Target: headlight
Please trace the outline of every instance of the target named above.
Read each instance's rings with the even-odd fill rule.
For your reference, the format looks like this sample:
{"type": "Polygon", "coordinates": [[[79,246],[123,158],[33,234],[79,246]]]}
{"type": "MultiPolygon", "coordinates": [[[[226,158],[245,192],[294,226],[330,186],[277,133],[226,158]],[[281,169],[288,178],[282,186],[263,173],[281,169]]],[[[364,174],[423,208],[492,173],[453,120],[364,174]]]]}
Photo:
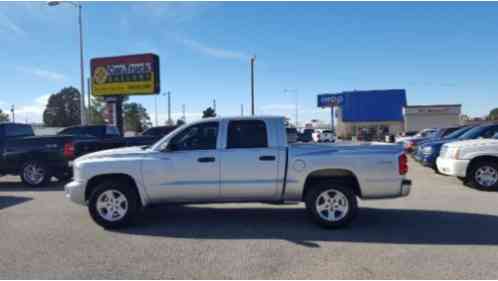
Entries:
{"type": "Polygon", "coordinates": [[[422,150],[423,152],[423,153],[427,155],[432,154],[432,147],[430,146],[425,146],[425,148],[424,146],[422,150]]]}
{"type": "Polygon", "coordinates": [[[460,152],[458,148],[455,148],[449,151],[449,158],[454,159],[459,159],[459,152],[460,152]]]}

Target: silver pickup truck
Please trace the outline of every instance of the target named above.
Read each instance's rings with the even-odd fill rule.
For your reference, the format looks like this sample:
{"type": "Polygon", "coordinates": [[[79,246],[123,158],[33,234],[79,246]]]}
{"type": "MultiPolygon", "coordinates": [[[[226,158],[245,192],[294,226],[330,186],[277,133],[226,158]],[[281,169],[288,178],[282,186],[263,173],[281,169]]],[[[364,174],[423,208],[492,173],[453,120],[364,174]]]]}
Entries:
{"type": "Polygon", "coordinates": [[[136,147],[108,150],[94,153],[78,158],[74,163],[74,179],[64,187],[67,198],[79,204],[87,206],[94,221],[105,228],[115,228],[127,225],[135,218],[141,208],[153,204],[181,203],[266,202],[271,203],[304,202],[311,218],[321,226],[331,228],[344,226],[352,221],[357,211],[357,197],[364,199],[401,197],[409,194],[411,182],[404,177],[408,170],[406,157],[400,147],[392,145],[288,144],[283,117],[238,117],[205,119],[180,127],[150,147],[136,147]]]}

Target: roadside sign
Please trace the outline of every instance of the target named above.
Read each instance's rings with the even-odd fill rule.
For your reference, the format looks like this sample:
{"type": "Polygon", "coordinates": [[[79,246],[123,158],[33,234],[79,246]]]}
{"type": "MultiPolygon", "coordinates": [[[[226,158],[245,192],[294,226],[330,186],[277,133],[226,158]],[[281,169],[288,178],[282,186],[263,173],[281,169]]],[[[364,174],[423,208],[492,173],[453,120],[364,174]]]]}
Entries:
{"type": "Polygon", "coordinates": [[[317,106],[320,107],[328,107],[339,106],[343,104],[344,100],[344,96],[341,94],[321,94],[317,96],[317,106]]]}
{"type": "Polygon", "coordinates": [[[91,60],[92,92],[92,96],[108,96],[131,95],[151,95],[160,93],[159,57],[154,54],[138,54],[133,55],[99,58],[95,58],[91,60]]]}

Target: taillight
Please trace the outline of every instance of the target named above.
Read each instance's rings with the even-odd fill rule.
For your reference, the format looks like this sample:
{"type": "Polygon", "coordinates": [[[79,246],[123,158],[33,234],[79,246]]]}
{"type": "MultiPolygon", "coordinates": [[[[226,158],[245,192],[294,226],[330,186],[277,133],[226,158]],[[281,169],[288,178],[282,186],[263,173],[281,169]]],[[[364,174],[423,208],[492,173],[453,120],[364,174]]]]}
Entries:
{"type": "Polygon", "coordinates": [[[75,148],[73,143],[71,142],[69,142],[64,144],[64,148],[63,153],[66,158],[74,158],[75,156],[75,148]]]}
{"type": "Polygon", "coordinates": [[[398,160],[399,168],[399,174],[401,175],[405,175],[408,171],[408,160],[406,154],[404,154],[404,153],[400,155],[398,160]]]}

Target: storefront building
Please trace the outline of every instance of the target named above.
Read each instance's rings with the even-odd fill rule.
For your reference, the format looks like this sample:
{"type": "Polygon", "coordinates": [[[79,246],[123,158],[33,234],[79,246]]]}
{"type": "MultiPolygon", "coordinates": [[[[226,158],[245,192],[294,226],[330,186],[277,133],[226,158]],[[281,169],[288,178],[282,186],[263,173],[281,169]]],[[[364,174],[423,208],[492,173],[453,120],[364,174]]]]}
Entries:
{"type": "Polygon", "coordinates": [[[419,131],[428,128],[442,128],[458,126],[461,122],[461,104],[449,104],[445,105],[420,105],[406,106],[404,109],[404,117],[405,121],[404,128],[405,131],[419,131]]]}
{"type": "Polygon", "coordinates": [[[403,89],[393,89],[389,90],[350,91],[338,93],[318,95],[318,107],[330,107],[335,117],[335,127],[336,133],[339,137],[348,139],[354,136],[360,137],[366,139],[373,139],[380,138],[387,134],[397,134],[404,130],[404,121],[403,110],[406,106],[406,91],[403,89]]]}

